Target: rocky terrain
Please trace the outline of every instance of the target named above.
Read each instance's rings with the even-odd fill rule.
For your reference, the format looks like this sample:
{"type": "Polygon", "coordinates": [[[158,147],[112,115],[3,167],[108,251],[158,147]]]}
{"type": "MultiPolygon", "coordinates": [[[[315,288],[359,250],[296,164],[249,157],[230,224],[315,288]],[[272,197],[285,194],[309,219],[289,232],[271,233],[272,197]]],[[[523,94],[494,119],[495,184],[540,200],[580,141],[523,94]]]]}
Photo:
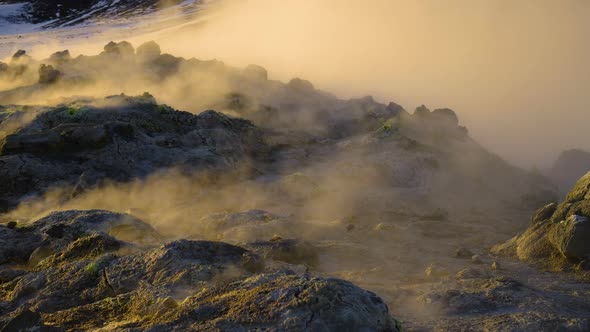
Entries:
{"type": "Polygon", "coordinates": [[[297,77],[286,83],[271,80],[263,67],[234,68],[214,60],[185,59],[166,54],[152,41],[136,47],[126,42],[110,43],[97,55],[72,57],[66,49],[39,61],[20,51],[0,67],[0,206],[2,210],[0,232],[0,326],[5,330],[182,331],[186,330],[257,331],[402,331],[458,330],[473,331],[584,331],[590,329],[590,290],[587,273],[588,176],[582,178],[563,202],[550,204],[535,213],[535,209],[560,199],[555,186],[541,174],[515,168],[473,141],[453,110],[419,107],[411,113],[396,103],[382,104],[370,97],[342,100],[297,77]]]}

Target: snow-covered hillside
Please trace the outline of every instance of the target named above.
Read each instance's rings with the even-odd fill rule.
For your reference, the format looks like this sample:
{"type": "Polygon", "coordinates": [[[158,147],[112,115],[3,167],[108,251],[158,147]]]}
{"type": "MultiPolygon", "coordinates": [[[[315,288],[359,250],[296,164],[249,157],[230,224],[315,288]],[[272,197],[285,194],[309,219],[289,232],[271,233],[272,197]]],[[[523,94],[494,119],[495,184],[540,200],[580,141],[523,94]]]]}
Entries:
{"type": "Polygon", "coordinates": [[[166,6],[161,6],[161,0],[92,0],[73,6],[64,7],[67,1],[62,1],[58,4],[54,1],[4,2],[0,1],[0,59],[10,56],[18,49],[26,49],[30,51],[44,46],[61,47],[90,40],[97,42],[107,41],[113,39],[124,39],[152,32],[159,31],[194,20],[197,12],[205,6],[210,1],[196,0],[168,1],[166,6]],[[87,6],[79,6],[83,3],[92,2],[87,6]]]}

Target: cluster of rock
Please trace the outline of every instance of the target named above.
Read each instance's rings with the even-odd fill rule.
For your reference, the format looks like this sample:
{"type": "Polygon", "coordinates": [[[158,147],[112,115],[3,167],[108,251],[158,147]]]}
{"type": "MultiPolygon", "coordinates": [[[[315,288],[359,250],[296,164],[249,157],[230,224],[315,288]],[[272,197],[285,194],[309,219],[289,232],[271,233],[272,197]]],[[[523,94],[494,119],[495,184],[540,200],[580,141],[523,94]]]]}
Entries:
{"type": "MultiPolygon", "coordinates": [[[[327,234],[349,238],[371,235],[391,243],[389,236],[404,236],[394,223],[397,218],[417,221],[412,227],[425,237],[459,236],[465,228],[453,228],[454,206],[498,200],[499,195],[510,202],[527,190],[538,192],[547,187],[544,179],[526,177],[527,173],[512,167],[471,140],[453,110],[418,107],[412,115],[395,103],[382,104],[369,97],[343,101],[317,89],[308,81],[296,78],[286,83],[271,80],[265,68],[253,65],[237,70],[220,62],[181,58],[162,53],[157,43],[148,42],[135,49],[129,42],[108,43],[100,55],[72,57],[68,51],[58,52],[39,62],[18,51],[9,64],[0,65],[0,75],[20,82],[0,96],[0,160],[0,206],[6,211],[55,187],[66,188],[67,199],[111,181],[126,182],[173,169],[192,175],[203,171],[208,175],[240,173],[239,181],[256,182],[275,204],[292,205],[286,210],[307,213],[320,210],[327,216],[343,220],[335,226],[324,226],[327,234]],[[139,82],[148,84],[150,93],[192,108],[190,114],[159,103],[148,93],[133,98],[123,94],[102,98],[67,98],[43,107],[7,105],[62,94],[74,95],[101,86],[125,87],[139,82]],[[202,111],[202,98],[212,97],[205,104],[223,112],[202,111]],[[207,96],[211,85],[215,96],[207,96]]],[[[180,203],[175,213],[189,215],[190,225],[173,225],[190,233],[189,240],[163,241],[159,233],[135,217],[103,211],[70,211],[55,213],[27,225],[12,223],[0,228],[0,319],[5,329],[47,327],[80,330],[100,328],[107,330],[338,330],[395,331],[399,329],[380,298],[345,281],[308,275],[321,261],[317,243],[301,240],[306,231],[312,232],[303,213],[292,219],[261,210],[215,213],[204,216],[180,203]]],[[[571,200],[571,209],[554,206],[539,213],[542,227],[557,228],[548,219],[573,220],[553,236],[565,239],[568,232],[581,233],[581,200],[571,200]]],[[[562,256],[580,255],[579,240],[575,237],[551,246],[562,256]]],[[[331,251],[350,261],[351,251],[362,261],[366,253],[336,245],[331,251]]],[[[472,300],[455,294],[447,301],[466,313],[472,300]]],[[[463,249],[457,256],[481,265],[481,257],[463,249]]],[[[472,269],[456,275],[460,279],[483,277],[472,269]]],[[[224,187],[215,176],[208,178],[212,187],[224,187]]],[[[190,198],[185,205],[197,204],[198,198],[190,198]]],[[[428,272],[437,276],[435,265],[428,272]]],[[[224,195],[238,195],[221,189],[224,195]]]]}
{"type": "Polygon", "coordinates": [[[552,203],[541,208],[532,216],[532,225],[523,233],[514,237],[507,242],[496,246],[491,250],[495,253],[512,255],[524,260],[537,262],[555,269],[561,269],[575,263],[579,269],[590,269],[590,172],[581,178],[567,195],[564,201],[560,204],[552,203]]]}
{"type": "MultiPolygon", "coordinates": [[[[259,129],[246,120],[232,118],[214,111],[207,111],[197,115],[179,111],[157,103],[148,93],[138,97],[129,97],[124,95],[108,97],[102,100],[79,101],[55,107],[27,110],[39,113],[33,120],[5,137],[0,144],[0,200],[4,209],[15,206],[24,196],[36,194],[58,184],[74,186],[75,193],[109,180],[124,181],[144,177],[158,170],[174,166],[188,171],[203,170],[231,170],[241,163],[253,162],[265,158],[267,149],[259,129]]],[[[14,119],[19,119],[24,111],[12,112],[6,109],[6,115],[0,126],[7,125],[14,119]]]]}
{"type": "Polygon", "coordinates": [[[100,328],[111,330],[126,330],[130,329],[179,331],[186,330],[232,330],[263,329],[275,331],[290,330],[341,330],[398,331],[397,324],[380,298],[345,281],[294,273],[290,268],[271,269],[266,266],[267,260],[253,251],[221,242],[178,240],[158,246],[159,234],[147,224],[129,215],[97,210],[53,213],[28,225],[0,226],[0,325],[7,331],[43,329],[68,330],[84,330],[100,328]]]}

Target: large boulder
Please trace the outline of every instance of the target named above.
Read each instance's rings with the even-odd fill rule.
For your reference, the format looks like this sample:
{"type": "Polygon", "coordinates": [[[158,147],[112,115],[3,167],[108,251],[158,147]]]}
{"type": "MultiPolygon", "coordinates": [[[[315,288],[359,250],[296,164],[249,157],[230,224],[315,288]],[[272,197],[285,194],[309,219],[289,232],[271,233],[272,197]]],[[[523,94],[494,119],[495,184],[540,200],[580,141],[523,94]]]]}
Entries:
{"type": "Polygon", "coordinates": [[[72,60],[71,54],[70,54],[69,50],[62,50],[64,51],[59,51],[54,53],[49,57],[49,61],[54,64],[59,65],[67,62],[71,60],[72,60]]]}
{"type": "Polygon", "coordinates": [[[562,254],[567,258],[569,258],[577,260],[590,259],[590,220],[587,216],[572,215],[566,219],[560,222],[552,228],[552,232],[549,236],[550,240],[559,251],[562,254]]]}
{"type": "Polygon", "coordinates": [[[142,44],[138,47],[136,52],[138,57],[141,61],[145,61],[147,62],[152,61],[156,59],[162,54],[160,46],[155,42],[153,41],[149,41],[142,44]]]}
{"type": "Polygon", "coordinates": [[[532,218],[533,224],[523,233],[516,236],[507,242],[496,246],[491,251],[497,254],[503,254],[514,255],[521,259],[538,262],[551,267],[560,269],[567,265],[567,261],[576,263],[590,259],[590,172],[579,180],[574,187],[567,195],[565,201],[560,204],[552,203],[545,206],[537,211],[532,218]]]}
{"type": "Polygon", "coordinates": [[[49,65],[42,64],[39,69],[39,83],[42,84],[48,84],[55,83],[62,75],[62,73],[58,70],[54,69],[53,66],[49,65]]]}
{"type": "Polygon", "coordinates": [[[128,214],[124,214],[101,210],[70,210],[66,211],[55,212],[34,222],[29,227],[33,231],[51,239],[53,244],[59,242],[69,243],[83,236],[98,232],[103,232],[120,240],[140,244],[150,244],[158,241],[160,236],[150,225],[128,214]]]}
{"type": "Polygon", "coordinates": [[[35,233],[26,228],[19,227],[15,228],[0,225],[0,264],[11,263],[25,263],[33,252],[41,245],[43,240],[41,234],[35,233]]]}
{"type": "Polygon", "coordinates": [[[104,47],[104,53],[112,56],[124,58],[132,58],[135,54],[135,50],[133,46],[127,41],[123,41],[118,43],[111,41],[104,47]]]}
{"type": "Polygon", "coordinates": [[[268,73],[266,69],[258,65],[250,64],[252,65],[248,65],[243,71],[243,74],[248,78],[254,80],[259,80],[264,81],[268,80],[268,73]]]}
{"type": "Polygon", "coordinates": [[[200,331],[213,330],[245,330],[255,327],[259,330],[274,331],[381,331],[396,332],[401,330],[398,324],[389,314],[387,305],[373,293],[361,289],[348,282],[341,280],[279,273],[259,275],[240,281],[206,290],[185,300],[179,308],[162,316],[153,328],[171,331],[194,330],[200,331]]]}
{"type": "Polygon", "coordinates": [[[435,109],[431,114],[436,120],[443,124],[451,126],[458,126],[459,122],[458,118],[455,112],[452,110],[448,108],[445,108],[441,109],[435,109]]]}

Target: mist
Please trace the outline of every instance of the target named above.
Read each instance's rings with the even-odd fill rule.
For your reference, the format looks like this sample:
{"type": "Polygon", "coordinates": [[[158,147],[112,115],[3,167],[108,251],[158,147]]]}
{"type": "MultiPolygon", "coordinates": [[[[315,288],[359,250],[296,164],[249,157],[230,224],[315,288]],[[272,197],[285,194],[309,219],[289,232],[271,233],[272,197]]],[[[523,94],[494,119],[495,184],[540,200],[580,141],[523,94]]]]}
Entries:
{"type": "Polygon", "coordinates": [[[255,63],[268,68],[270,78],[284,80],[301,77],[312,81],[316,87],[346,98],[371,95],[381,102],[395,101],[409,110],[424,103],[431,108],[450,107],[459,114],[461,122],[480,143],[514,164],[523,167],[549,167],[561,150],[575,148],[590,150],[590,133],[583,127],[590,104],[586,89],[590,84],[590,47],[586,41],[590,31],[590,3],[580,0],[552,1],[469,1],[455,0],[442,3],[435,0],[407,1],[372,0],[368,2],[345,0],[296,1],[245,0],[241,1],[206,1],[200,17],[156,32],[119,29],[102,32],[87,42],[64,39],[32,46],[34,56],[46,56],[60,47],[68,47],[73,55],[98,53],[105,41],[126,39],[136,44],[149,40],[157,41],[166,52],[189,58],[216,59],[237,67],[255,63]]]}
{"type": "Polygon", "coordinates": [[[344,97],[371,95],[384,102],[392,100],[411,110],[422,103],[432,107],[450,107],[456,111],[473,136],[485,146],[512,162],[523,167],[548,166],[561,150],[569,148],[590,149],[590,134],[585,128],[590,101],[587,92],[590,81],[590,47],[586,41],[590,31],[590,2],[577,0],[555,1],[438,1],[434,0],[408,1],[375,0],[362,2],[346,0],[294,1],[250,0],[223,2],[211,10],[205,21],[160,34],[155,39],[167,50],[175,54],[200,58],[217,58],[229,64],[240,65],[255,63],[265,66],[272,77],[284,80],[297,76],[311,80],[318,87],[344,97]]]}
{"type": "MultiPolygon", "coordinates": [[[[171,266],[175,280],[190,276],[189,286],[162,288],[140,290],[173,305],[161,314],[174,316],[191,303],[186,298],[205,290],[202,280],[194,284],[185,264],[193,260],[200,270],[202,249],[175,245],[175,240],[212,244],[221,241],[252,251],[268,264],[255,273],[285,271],[307,279],[309,274],[344,279],[371,291],[405,321],[403,330],[454,330],[478,327],[518,330],[571,326],[581,317],[589,319],[588,287],[565,275],[558,279],[517,261],[521,231],[587,221],[588,201],[556,203],[564,197],[551,177],[543,174],[561,150],[575,148],[590,150],[587,88],[590,84],[589,3],[581,1],[387,0],[202,0],[199,15],[184,15],[178,4],[146,16],[128,17],[146,22],[108,27],[100,15],[97,23],[35,32],[25,36],[0,38],[0,57],[7,56],[0,72],[0,221],[6,256],[31,270],[16,273],[14,278],[29,278],[54,263],[57,271],[79,271],[97,279],[107,293],[65,307],[77,321],[87,305],[115,297],[133,309],[96,308],[110,314],[99,325],[116,320],[130,327],[129,319],[160,317],[151,310],[133,312],[146,301],[119,292],[122,276],[144,264],[158,277],[171,266]],[[74,266],[61,253],[73,252],[74,239],[125,241],[123,250],[85,244],[98,250],[73,258],[89,260],[74,266]],[[40,239],[21,254],[6,239],[40,239]],[[108,255],[113,262],[98,274],[97,255],[108,255]],[[104,215],[130,223],[102,227],[104,215]],[[515,249],[498,254],[495,247],[515,249]]],[[[590,270],[587,251],[571,262],[560,245],[534,234],[524,246],[537,259],[551,262],[552,272],[590,270]]],[[[222,284],[245,277],[235,263],[211,280],[222,284]]],[[[0,294],[0,300],[17,304],[20,283],[1,281],[17,290],[0,294]]],[[[42,280],[88,280],[46,274],[42,280]]],[[[33,297],[29,291],[23,295],[43,305],[44,297],[33,297]]],[[[247,321],[260,313],[248,306],[247,321]]],[[[224,253],[215,253],[210,261],[223,260],[224,253]]],[[[201,314],[193,309],[182,318],[201,314]]]]}

